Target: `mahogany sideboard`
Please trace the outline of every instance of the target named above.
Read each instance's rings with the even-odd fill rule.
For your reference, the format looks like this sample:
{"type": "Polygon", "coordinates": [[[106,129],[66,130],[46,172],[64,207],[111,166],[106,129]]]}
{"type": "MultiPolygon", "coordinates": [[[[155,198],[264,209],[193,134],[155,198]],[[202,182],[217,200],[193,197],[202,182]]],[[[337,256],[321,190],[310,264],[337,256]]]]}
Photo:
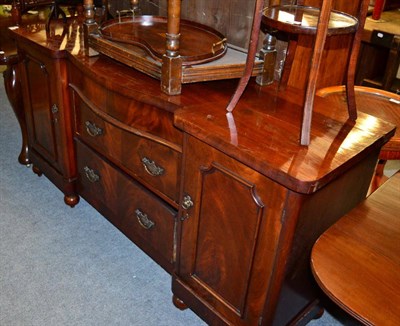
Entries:
{"type": "Polygon", "coordinates": [[[313,279],[309,265],[311,248],[318,236],[365,197],[374,171],[380,149],[394,133],[394,126],[361,112],[355,123],[346,121],[347,113],[332,115],[336,108],[328,99],[316,98],[310,146],[299,146],[302,95],[290,87],[278,93],[275,85],[260,87],[252,80],[232,115],[226,115],[225,108],[236,86],[236,80],[185,84],[181,95],[169,96],[161,92],[159,82],[152,78],[103,56],[86,57],[82,49],[80,21],[74,18],[65,28],[54,22],[47,35],[41,22],[10,30],[19,52],[15,60],[4,60],[8,65],[5,81],[10,99],[15,99],[22,92],[22,101],[11,101],[20,123],[24,139],[22,164],[32,164],[35,172],[44,174],[64,193],[67,204],[74,206],[82,196],[135,243],[172,275],[172,288],[175,306],[190,308],[210,325],[272,325],[305,324],[319,313],[318,288],[313,279]]]}

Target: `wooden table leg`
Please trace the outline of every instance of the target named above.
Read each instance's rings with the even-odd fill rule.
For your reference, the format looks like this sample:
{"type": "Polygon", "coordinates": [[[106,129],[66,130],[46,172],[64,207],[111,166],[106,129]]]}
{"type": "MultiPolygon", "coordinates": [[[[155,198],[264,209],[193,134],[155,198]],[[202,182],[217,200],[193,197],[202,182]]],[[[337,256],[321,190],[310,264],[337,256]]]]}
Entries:
{"type": "Polygon", "coordinates": [[[25,118],[24,108],[23,103],[21,86],[19,80],[21,80],[17,77],[18,73],[18,65],[19,59],[18,55],[14,55],[7,57],[2,56],[1,63],[7,64],[7,68],[3,73],[5,88],[8,99],[15,114],[19,123],[21,131],[22,139],[22,148],[18,158],[19,163],[23,165],[28,165],[31,163],[29,159],[29,154],[27,128],[25,118]]]}

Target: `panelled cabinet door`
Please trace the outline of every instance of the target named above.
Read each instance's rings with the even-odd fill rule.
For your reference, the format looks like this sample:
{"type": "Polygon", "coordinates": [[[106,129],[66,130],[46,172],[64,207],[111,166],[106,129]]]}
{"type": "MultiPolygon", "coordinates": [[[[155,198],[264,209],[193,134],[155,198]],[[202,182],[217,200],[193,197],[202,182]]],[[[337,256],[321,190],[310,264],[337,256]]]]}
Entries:
{"type": "Polygon", "coordinates": [[[60,172],[59,160],[60,161],[57,141],[59,137],[60,129],[59,118],[60,120],[60,105],[57,94],[57,85],[61,82],[53,78],[57,75],[54,70],[53,60],[42,58],[38,58],[28,55],[22,63],[23,68],[24,88],[24,97],[25,113],[28,127],[29,139],[29,146],[37,152],[51,164],[55,168],[60,172]]]}
{"type": "MultiPolygon", "coordinates": [[[[184,178],[182,207],[180,216],[179,243],[179,255],[177,267],[177,283],[182,284],[201,301],[213,310],[217,316],[215,320],[224,320],[236,325],[243,324],[257,325],[259,323],[273,273],[274,259],[276,255],[281,226],[281,218],[285,201],[286,189],[218,151],[193,138],[188,137],[185,146],[184,178]]],[[[174,294],[196,312],[196,307],[191,307],[188,298],[179,298],[179,292],[174,294]]]]}

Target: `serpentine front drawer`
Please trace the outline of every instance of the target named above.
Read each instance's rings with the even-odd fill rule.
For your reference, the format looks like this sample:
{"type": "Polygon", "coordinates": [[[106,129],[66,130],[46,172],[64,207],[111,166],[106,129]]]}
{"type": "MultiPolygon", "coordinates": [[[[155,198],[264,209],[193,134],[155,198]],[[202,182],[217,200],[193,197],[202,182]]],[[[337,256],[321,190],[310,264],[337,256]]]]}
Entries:
{"type": "Polygon", "coordinates": [[[75,116],[75,132],[82,141],[114,163],[121,169],[128,173],[148,188],[153,191],[162,198],[173,204],[178,203],[179,197],[179,176],[181,152],[177,146],[157,136],[130,126],[117,120],[113,117],[105,113],[90,102],[86,101],[76,94],[74,102],[75,116]]]}
{"type": "Polygon", "coordinates": [[[157,197],[122,172],[112,166],[80,141],[76,141],[78,176],[78,193],[101,213],[130,239],[166,270],[171,273],[174,259],[174,231],[176,211],[157,197]]]}

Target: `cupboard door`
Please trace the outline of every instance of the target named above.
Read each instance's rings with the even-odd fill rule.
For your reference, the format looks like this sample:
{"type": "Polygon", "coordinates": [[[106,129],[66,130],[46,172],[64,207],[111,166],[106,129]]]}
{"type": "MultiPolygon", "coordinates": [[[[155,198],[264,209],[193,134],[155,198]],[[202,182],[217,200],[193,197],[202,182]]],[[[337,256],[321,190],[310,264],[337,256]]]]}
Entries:
{"type": "MultiPolygon", "coordinates": [[[[184,178],[182,206],[179,239],[179,257],[176,282],[180,284],[217,315],[216,319],[235,324],[258,324],[266,298],[272,274],[281,226],[281,217],[286,195],[286,189],[238,162],[199,141],[189,137],[185,145],[184,178]]],[[[177,290],[174,294],[192,309],[201,315],[201,311],[189,305],[190,299],[177,290]]],[[[215,323],[215,320],[209,320],[203,315],[207,321],[215,323]]]]}
{"type": "Polygon", "coordinates": [[[59,172],[61,172],[58,144],[59,134],[59,120],[60,104],[58,103],[56,86],[59,81],[55,82],[53,77],[55,73],[52,61],[27,55],[23,63],[24,81],[24,101],[29,137],[29,146],[44,158],[59,172]]]}

